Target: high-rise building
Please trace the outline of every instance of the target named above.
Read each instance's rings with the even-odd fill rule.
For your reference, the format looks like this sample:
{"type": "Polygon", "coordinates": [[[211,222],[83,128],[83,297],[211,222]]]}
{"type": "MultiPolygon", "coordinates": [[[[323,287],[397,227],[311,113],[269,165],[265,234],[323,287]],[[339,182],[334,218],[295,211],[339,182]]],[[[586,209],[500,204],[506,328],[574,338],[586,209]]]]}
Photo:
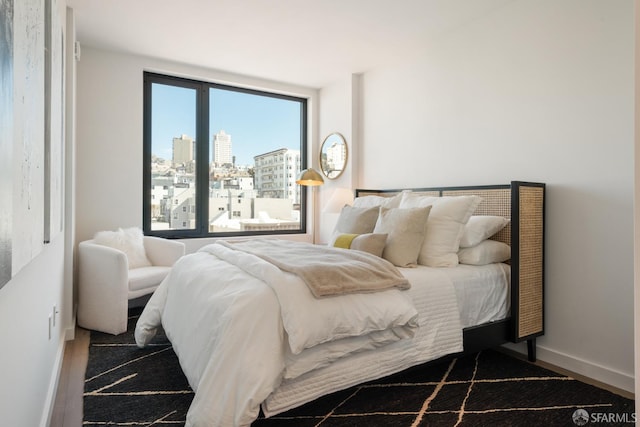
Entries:
{"type": "Polygon", "coordinates": [[[300,171],[300,151],[283,148],[274,151],[254,156],[255,182],[255,190],[257,190],[259,197],[268,198],[274,198],[291,199],[295,205],[300,202],[300,192],[299,187],[295,182],[300,171]]]}
{"type": "Polygon", "coordinates": [[[213,145],[213,162],[216,167],[221,167],[225,165],[232,165],[233,163],[232,150],[231,135],[228,135],[224,130],[220,130],[218,133],[213,136],[212,147],[213,145]]]}
{"type": "Polygon", "coordinates": [[[178,138],[173,138],[173,155],[172,160],[174,164],[188,164],[195,160],[195,141],[187,135],[183,134],[178,138]]]}

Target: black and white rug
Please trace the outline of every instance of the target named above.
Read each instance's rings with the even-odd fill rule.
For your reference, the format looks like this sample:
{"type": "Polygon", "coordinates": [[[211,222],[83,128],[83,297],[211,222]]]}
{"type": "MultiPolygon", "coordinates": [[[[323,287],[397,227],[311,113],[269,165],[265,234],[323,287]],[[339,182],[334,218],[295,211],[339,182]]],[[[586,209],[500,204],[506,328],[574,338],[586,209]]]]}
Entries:
{"type": "MultiPolygon", "coordinates": [[[[634,425],[634,401],[556,373],[496,351],[484,351],[479,354],[415,368],[399,374],[332,394],[282,414],[267,419],[260,417],[251,427],[361,426],[365,427],[410,426],[518,426],[634,425]]],[[[133,335],[137,315],[132,315],[127,333],[115,337],[92,331],[84,394],[84,426],[183,426],[193,394],[180,368],[177,358],[164,334],[158,334],[150,347],[141,350],[135,346],[133,335]]]]}

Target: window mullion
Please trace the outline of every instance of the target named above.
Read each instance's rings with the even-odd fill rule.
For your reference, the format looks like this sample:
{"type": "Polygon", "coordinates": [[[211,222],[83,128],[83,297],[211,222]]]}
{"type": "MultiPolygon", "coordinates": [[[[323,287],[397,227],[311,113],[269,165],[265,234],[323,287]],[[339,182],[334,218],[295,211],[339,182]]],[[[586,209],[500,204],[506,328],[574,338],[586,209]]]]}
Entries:
{"type": "Polygon", "coordinates": [[[145,106],[143,114],[143,201],[143,218],[142,222],[144,232],[148,235],[151,231],[151,193],[152,195],[151,162],[152,153],[151,144],[151,132],[152,112],[151,108],[152,102],[151,80],[145,75],[143,81],[143,101],[145,106]]]}
{"type": "Polygon", "coordinates": [[[196,198],[196,227],[202,236],[209,234],[209,140],[209,90],[208,85],[203,83],[200,87],[198,91],[197,122],[197,142],[196,146],[197,154],[197,168],[196,185],[197,189],[196,198]]]}

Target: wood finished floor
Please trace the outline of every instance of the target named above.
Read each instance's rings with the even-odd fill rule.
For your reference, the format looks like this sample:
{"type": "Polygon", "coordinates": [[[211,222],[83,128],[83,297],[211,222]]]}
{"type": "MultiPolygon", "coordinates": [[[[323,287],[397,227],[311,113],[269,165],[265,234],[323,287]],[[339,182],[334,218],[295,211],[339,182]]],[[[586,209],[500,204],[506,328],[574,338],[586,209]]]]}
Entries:
{"type": "Polygon", "coordinates": [[[88,358],[88,353],[90,337],[90,332],[80,328],[76,328],[74,340],[66,342],[63,360],[63,364],[60,375],[56,397],[50,423],[50,427],[77,427],[82,426],[83,418],[83,399],[85,374],[88,358]]]}
{"type": "MultiPolygon", "coordinates": [[[[66,343],[63,362],[51,420],[50,427],[77,427],[82,426],[83,418],[83,404],[84,380],[87,363],[90,337],[90,332],[80,328],[76,328],[75,339],[66,343]]],[[[634,399],[634,394],[599,382],[543,362],[538,361],[536,364],[561,374],[569,376],[598,387],[602,388],[630,399],[634,399]]],[[[526,359],[525,355],[506,350],[504,352],[516,357],[526,359]]]]}

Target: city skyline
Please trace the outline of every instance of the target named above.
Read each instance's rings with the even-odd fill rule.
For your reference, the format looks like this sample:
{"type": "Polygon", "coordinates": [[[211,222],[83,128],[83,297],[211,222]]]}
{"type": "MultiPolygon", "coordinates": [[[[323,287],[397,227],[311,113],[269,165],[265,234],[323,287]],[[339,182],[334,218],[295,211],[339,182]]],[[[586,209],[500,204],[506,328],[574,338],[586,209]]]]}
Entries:
{"type": "MultiPolygon", "coordinates": [[[[232,137],[232,155],[236,157],[236,165],[253,165],[253,156],[282,148],[300,150],[300,103],[293,101],[248,93],[212,88],[210,94],[209,134],[206,142],[211,150],[211,144],[214,135],[223,130],[232,137]]],[[[172,159],[172,139],[186,135],[195,140],[196,90],[158,84],[153,84],[152,154],[168,160],[172,159]]],[[[209,161],[214,160],[210,151],[209,161]]]]}

